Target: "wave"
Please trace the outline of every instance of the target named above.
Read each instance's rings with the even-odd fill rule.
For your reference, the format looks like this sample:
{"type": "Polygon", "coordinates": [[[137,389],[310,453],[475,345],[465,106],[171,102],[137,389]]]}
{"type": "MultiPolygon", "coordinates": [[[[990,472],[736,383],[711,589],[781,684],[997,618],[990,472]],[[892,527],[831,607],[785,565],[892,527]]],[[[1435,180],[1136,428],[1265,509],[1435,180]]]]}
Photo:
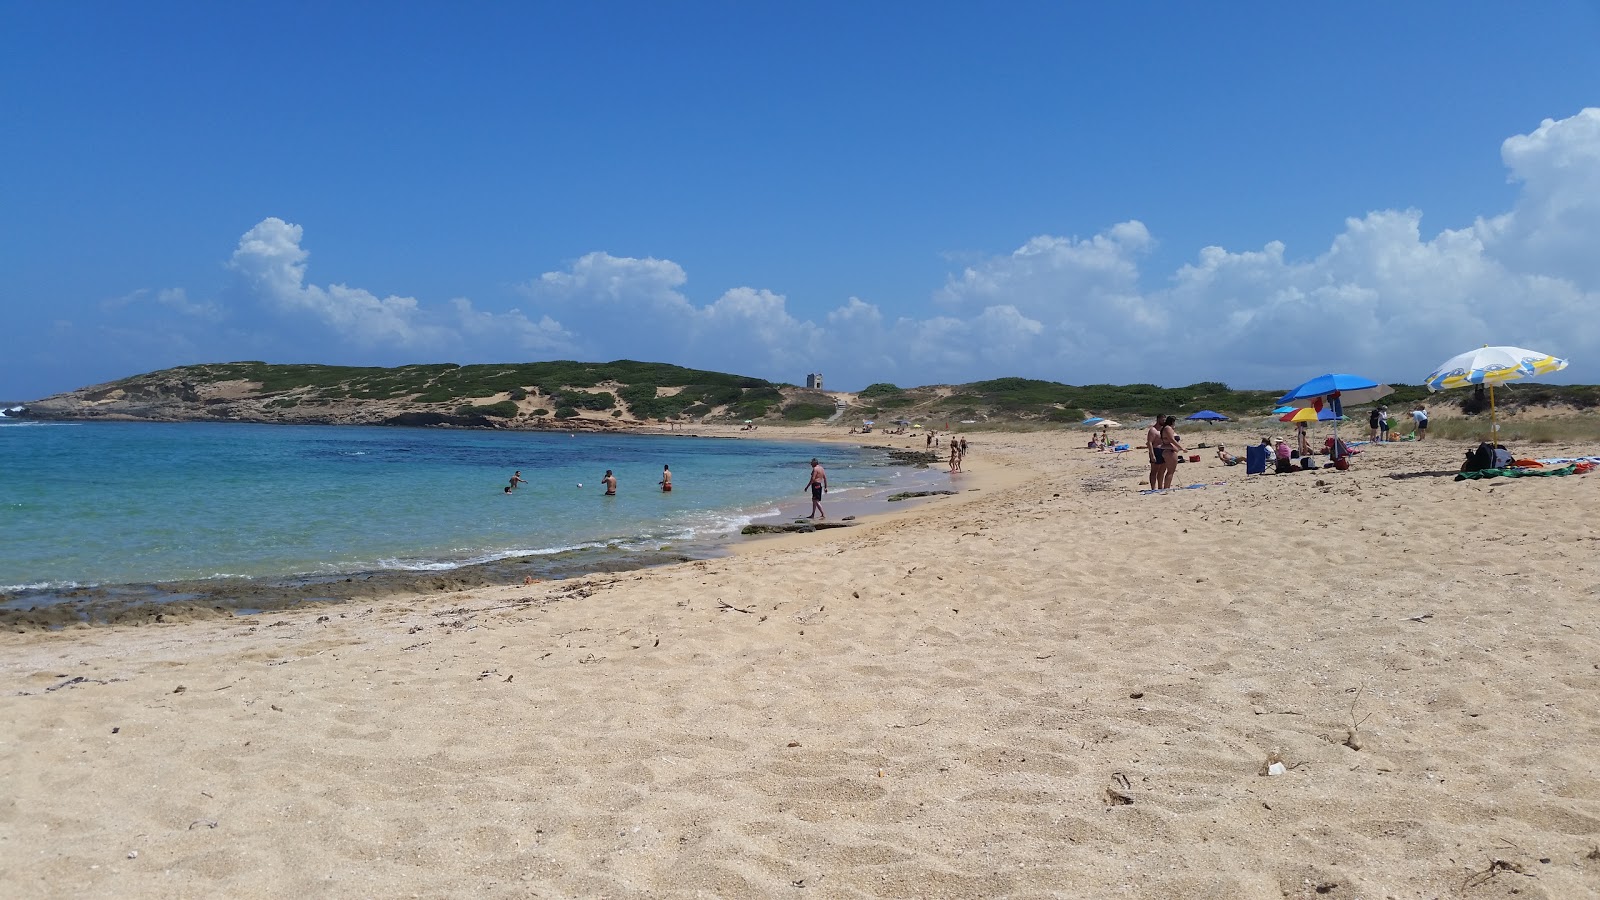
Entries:
{"type": "MultiPolygon", "coordinates": [[[[612,547],[613,543],[588,542],[574,545],[531,549],[522,548],[491,552],[455,560],[434,560],[404,559],[390,557],[377,559],[375,568],[382,570],[405,571],[448,571],[465,567],[525,557],[544,556],[587,550],[605,549],[612,547]]],[[[357,571],[365,571],[365,568],[358,567],[357,571]]]]}

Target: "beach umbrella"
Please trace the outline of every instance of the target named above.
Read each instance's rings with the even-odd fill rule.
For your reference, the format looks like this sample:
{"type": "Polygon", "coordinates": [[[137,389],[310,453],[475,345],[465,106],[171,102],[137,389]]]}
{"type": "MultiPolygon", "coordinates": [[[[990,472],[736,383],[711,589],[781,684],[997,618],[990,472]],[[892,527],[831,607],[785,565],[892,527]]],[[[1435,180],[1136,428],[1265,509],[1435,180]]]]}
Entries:
{"type": "Polygon", "coordinates": [[[1312,379],[1291,390],[1278,400],[1278,404],[1296,407],[1317,406],[1317,401],[1327,397],[1335,400],[1336,411],[1342,413],[1337,407],[1344,405],[1357,405],[1370,402],[1395,393],[1393,388],[1362,377],[1348,374],[1325,374],[1312,379]]]}
{"type": "Polygon", "coordinates": [[[1294,412],[1298,407],[1287,405],[1282,405],[1272,410],[1272,415],[1277,415],[1294,412]]]}
{"type": "Polygon", "coordinates": [[[1279,421],[1295,423],[1317,421],[1342,421],[1345,417],[1336,415],[1330,407],[1319,410],[1313,407],[1305,407],[1303,408],[1295,409],[1279,417],[1279,421]]]}
{"type": "Polygon", "coordinates": [[[1202,410],[1185,417],[1186,420],[1192,420],[1213,422],[1220,421],[1228,421],[1229,417],[1213,411],[1207,410],[1202,410]]]}
{"type": "Polygon", "coordinates": [[[1091,417],[1083,420],[1080,424],[1084,426],[1098,426],[1106,420],[1102,417],[1091,417]]]}
{"type": "Polygon", "coordinates": [[[1343,405],[1368,403],[1395,392],[1393,388],[1359,376],[1341,373],[1332,373],[1318,376],[1289,391],[1277,401],[1281,405],[1322,408],[1324,398],[1331,400],[1334,425],[1334,438],[1338,437],[1338,421],[1343,418],[1343,405]]]}
{"type": "Polygon", "coordinates": [[[1538,377],[1559,371],[1567,367],[1568,361],[1545,353],[1508,346],[1486,346],[1457,355],[1439,365],[1424,381],[1430,392],[1468,386],[1487,385],[1491,415],[1490,442],[1495,444],[1498,428],[1495,418],[1494,386],[1511,381],[1538,377]]]}
{"type": "Polygon", "coordinates": [[[1099,425],[1104,428],[1119,427],[1117,428],[1123,427],[1121,424],[1109,419],[1102,419],[1099,425]]]}

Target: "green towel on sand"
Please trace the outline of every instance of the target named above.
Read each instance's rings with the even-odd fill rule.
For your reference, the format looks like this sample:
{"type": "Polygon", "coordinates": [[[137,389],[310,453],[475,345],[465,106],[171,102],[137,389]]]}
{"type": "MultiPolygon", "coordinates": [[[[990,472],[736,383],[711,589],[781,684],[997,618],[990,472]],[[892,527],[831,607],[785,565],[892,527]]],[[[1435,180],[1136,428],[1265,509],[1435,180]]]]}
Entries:
{"type": "Polygon", "coordinates": [[[1536,476],[1540,477],[1563,476],[1575,473],[1575,465],[1569,465],[1553,469],[1493,468],[1470,472],[1464,472],[1458,473],[1455,480],[1481,479],[1499,477],[1529,477],[1536,476]]]}

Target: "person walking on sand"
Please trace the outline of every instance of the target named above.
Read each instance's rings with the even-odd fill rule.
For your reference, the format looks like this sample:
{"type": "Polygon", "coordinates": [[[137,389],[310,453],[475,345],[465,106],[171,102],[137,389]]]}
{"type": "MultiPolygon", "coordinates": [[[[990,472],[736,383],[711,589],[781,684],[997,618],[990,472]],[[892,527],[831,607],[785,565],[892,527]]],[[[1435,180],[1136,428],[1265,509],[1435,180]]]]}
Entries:
{"type": "Polygon", "coordinates": [[[617,492],[617,480],[612,471],[608,469],[601,481],[605,488],[604,496],[615,496],[617,492]]]}
{"type": "Polygon", "coordinates": [[[812,500],[812,513],[806,518],[815,518],[826,519],[821,503],[822,497],[828,490],[827,477],[824,468],[816,458],[812,458],[810,475],[807,487],[811,492],[812,500]]]}
{"type": "Polygon", "coordinates": [[[522,478],[520,470],[516,470],[510,480],[509,489],[512,490],[516,489],[521,484],[528,483],[526,479],[522,478]]]}
{"type": "Polygon", "coordinates": [[[673,490],[672,483],[672,474],[668,465],[664,465],[662,478],[659,482],[662,492],[670,492],[673,490]]]}

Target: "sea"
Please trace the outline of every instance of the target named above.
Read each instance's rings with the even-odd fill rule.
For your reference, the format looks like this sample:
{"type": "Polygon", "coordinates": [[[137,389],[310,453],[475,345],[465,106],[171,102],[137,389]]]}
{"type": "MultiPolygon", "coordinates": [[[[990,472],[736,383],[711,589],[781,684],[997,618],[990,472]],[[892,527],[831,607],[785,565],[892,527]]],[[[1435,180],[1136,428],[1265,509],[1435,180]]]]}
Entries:
{"type": "Polygon", "coordinates": [[[947,475],[891,464],[885,451],[863,447],[665,434],[611,434],[225,423],[50,422],[0,418],[0,609],[116,594],[160,600],[164,584],[297,584],[376,574],[437,573],[514,560],[529,577],[626,567],[714,554],[752,521],[786,521],[810,512],[805,488],[813,455],[828,467],[830,514],[898,491],[941,487],[947,475]],[[620,482],[616,497],[604,497],[600,478],[610,468],[620,482]],[[664,464],[672,470],[674,491],[664,494],[658,487],[664,464]],[[504,492],[517,469],[527,483],[504,492]]]}

